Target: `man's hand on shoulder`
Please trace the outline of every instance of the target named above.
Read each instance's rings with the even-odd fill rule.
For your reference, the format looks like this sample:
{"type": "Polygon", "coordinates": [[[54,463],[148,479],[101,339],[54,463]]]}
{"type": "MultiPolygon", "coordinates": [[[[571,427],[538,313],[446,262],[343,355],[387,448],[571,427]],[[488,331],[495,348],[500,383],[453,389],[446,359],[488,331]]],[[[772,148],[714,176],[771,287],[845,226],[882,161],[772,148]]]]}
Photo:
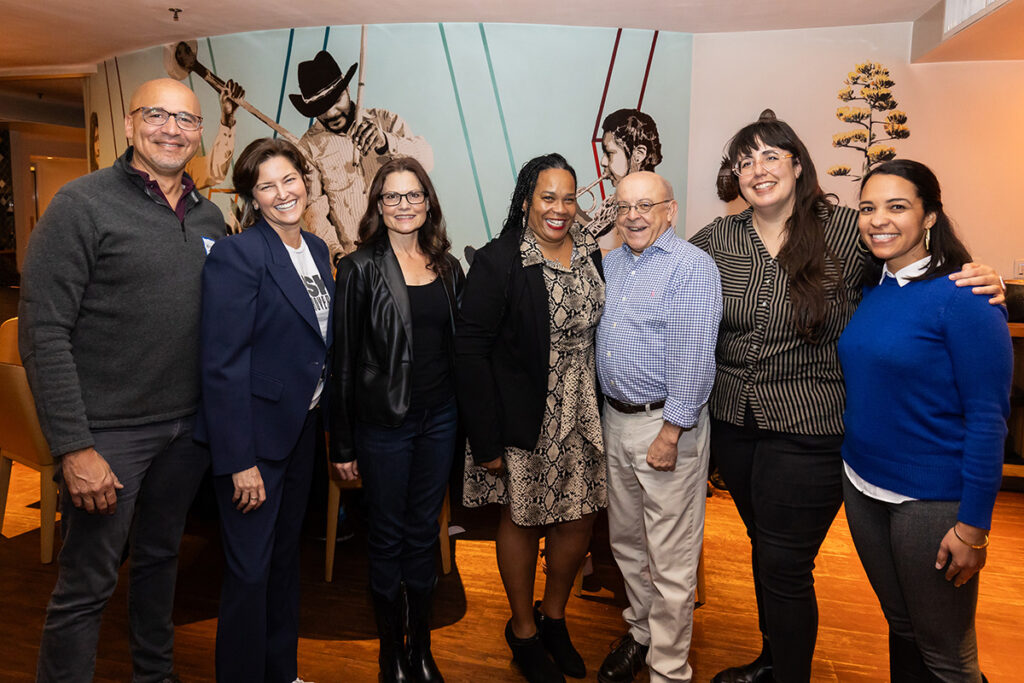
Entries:
{"type": "Polygon", "coordinates": [[[73,503],[76,507],[85,509],[88,513],[114,514],[117,503],[117,490],[124,488],[105,460],[93,447],[65,453],[61,458],[62,474],[73,503]]]}
{"type": "Polygon", "coordinates": [[[674,471],[678,452],[677,446],[681,427],[665,421],[661,429],[649,448],[647,456],[647,462],[655,471],[674,471]]]}

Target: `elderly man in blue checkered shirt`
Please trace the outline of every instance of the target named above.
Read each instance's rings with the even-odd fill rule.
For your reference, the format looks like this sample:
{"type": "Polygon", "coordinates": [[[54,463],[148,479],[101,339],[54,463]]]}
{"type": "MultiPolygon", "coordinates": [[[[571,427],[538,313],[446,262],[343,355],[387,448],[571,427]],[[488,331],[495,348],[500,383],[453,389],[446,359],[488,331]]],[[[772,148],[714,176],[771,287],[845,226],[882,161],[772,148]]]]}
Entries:
{"type": "Polygon", "coordinates": [[[605,257],[606,303],[597,334],[597,370],[606,399],[603,422],[608,468],[608,503],[611,548],[624,578],[629,605],[623,614],[629,628],[602,664],[598,678],[603,683],[631,682],[648,659],[651,683],[691,681],[692,670],[688,663],[697,568],[701,550],[709,452],[707,402],[715,375],[715,348],[722,307],[719,272],[709,255],[678,237],[672,229],[679,211],[669,182],[653,172],[636,172],[625,177],[617,188],[617,227],[625,244],[605,257]]]}

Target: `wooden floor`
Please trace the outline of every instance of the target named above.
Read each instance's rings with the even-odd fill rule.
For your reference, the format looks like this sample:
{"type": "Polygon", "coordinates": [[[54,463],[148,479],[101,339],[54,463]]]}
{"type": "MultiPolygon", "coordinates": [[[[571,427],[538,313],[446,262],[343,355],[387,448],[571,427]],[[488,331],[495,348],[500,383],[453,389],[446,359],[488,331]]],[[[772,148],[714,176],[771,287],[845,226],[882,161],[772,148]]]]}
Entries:
{"type": "MultiPolygon", "coordinates": [[[[488,511],[464,513],[458,521],[469,528],[456,542],[457,569],[439,583],[433,638],[435,656],[448,682],[518,683],[523,680],[512,666],[501,632],[508,613],[495,565],[493,540],[494,514],[488,511]]],[[[371,608],[365,592],[367,581],[364,539],[360,536],[339,545],[335,583],[323,582],[323,542],[308,537],[303,544],[303,607],[299,651],[300,676],[311,682],[376,682],[376,645],[371,608]]],[[[813,675],[815,681],[888,681],[885,623],[856,557],[844,516],[840,513],[820,554],[816,576],[821,619],[813,675]]],[[[729,495],[718,492],[708,502],[706,542],[707,603],[696,610],[690,659],[697,681],[707,681],[720,668],[750,660],[759,647],[749,565],[749,546],[729,495]]],[[[0,682],[32,681],[46,600],[56,578],[56,566],[38,563],[38,474],[15,464],[0,548],[0,682]]],[[[1024,649],[1021,645],[1024,613],[1024,494],[1003,492],[997,503],[988,567],[983,571],[977,623],[982,667],[992,683],[1024,680],[1024,649]]],[[[196,515],[183,540],[175,617],[177,669],[185,683],[213,680],[213,653],[221,559],[215,521],[196,515]]],[[[608,552],[606,531],[599,525],[594,544],[596,571],[583,598],[570,598],[567,614],[571,633],[588,666],[588,680],[592,681],[609,645],[624,629],[620,613],[625,604],[621,583],[608,552]]],[[[121,585],[105,614],[96,668],[97,681],[130,681],[124,570],[121,585]]]]}

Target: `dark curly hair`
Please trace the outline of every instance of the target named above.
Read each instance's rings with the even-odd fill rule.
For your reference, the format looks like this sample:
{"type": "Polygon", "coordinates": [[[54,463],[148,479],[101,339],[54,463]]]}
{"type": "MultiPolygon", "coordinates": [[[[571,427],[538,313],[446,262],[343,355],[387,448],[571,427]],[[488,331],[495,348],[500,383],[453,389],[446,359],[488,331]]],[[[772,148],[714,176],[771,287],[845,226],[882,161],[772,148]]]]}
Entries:
{"type": "Polygon", "coordinates": [[[561,154],[553,153],[533,158],[523,165],[518,175],[516,186],[512,195],[508,214],[503,224],[501,235],[511,230],[523,230],[525,223],[526,212],[523,205],[528,206],[534,192],[539,175],[542,171],[554,168],[568,171],[576,184],[576,174],[573,168],[561,154]]]}
{"type": "Polygon", "coordinates": [[[631,157],[634,149],[639,145],[645,145],[647,154],[638,171],[651,171],[662,161],[661,143],[656,123],[651,116],[636,109],[619,109],[608,115],[603,121],[602,128],[604,133],[612,133],[613,137],[621,143],[627,155],[631,157]]]}
{"type": "Polygon", "coordinates": [[[379,206],[384,184],[389,175],[399,172],[410,172],[415,175],[426,194],[428,209],[424,224],[417,232],[417,239],[420,249],[428,256],[429,266],[437,274],[446,274],[450,265],[445,257],[450,252],[451,244],[446,234],[445,222],[436,191],[426,171],[416,159],[411,157],[398,157],[387,161],[377,172],[367,193],[367,208],[359,223],[357,239],[357,245],[362,245],[386,238],[387,232],[379,206]]]}

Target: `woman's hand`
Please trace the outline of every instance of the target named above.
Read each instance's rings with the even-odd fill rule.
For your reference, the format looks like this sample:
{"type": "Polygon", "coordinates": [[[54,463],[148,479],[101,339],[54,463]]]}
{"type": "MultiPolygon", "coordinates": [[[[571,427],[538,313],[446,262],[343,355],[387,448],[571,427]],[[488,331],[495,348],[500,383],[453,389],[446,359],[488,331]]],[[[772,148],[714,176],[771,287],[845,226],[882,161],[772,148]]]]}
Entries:
{"type": "Polygon", "coordinates": [[[266,494],[262,478],[257,466],[231,474],[234,490],[234,494],[231,501],[236,504],[236,508],[244,514],[260,507],[266,501],[266,494]]]}
{"type": "Polygon", "coordinates": [[[358,468],[357,461],[354,460],[349,462],[333,462],[332,465],[342,480],[351,481],[359,478],[360,474],[358,468]]]}
{"type": "Polygon", "coordinates": [[[990,295],[988,303],[996,305],[1005,303],[1005,290],[1002,280],[993,268],[987,265],[970,262],[963,265],[960,271],[949,275],[949,279],[955,281],[957,287],[971,286],[973,295],[990,295]]]}
{"type": "Polygon", "coordinates": [[[499,476],[503,474],[505,470],[504,461],[504,457],[500,457],[486,462],[480,463],[480,466],[488,470],[492,475],[499,476]]]}
{"type": "Polygon", "coordinates": [[[986,543],[986,530],[958,522],[945,535],[940,544],[935,566],[938,571],[946,568],[945,579],[953,582],[956,587],[962,586],[984,567],[987,556],[987,548],[972,548],[971,545],[982,545],[986,543]]]}

